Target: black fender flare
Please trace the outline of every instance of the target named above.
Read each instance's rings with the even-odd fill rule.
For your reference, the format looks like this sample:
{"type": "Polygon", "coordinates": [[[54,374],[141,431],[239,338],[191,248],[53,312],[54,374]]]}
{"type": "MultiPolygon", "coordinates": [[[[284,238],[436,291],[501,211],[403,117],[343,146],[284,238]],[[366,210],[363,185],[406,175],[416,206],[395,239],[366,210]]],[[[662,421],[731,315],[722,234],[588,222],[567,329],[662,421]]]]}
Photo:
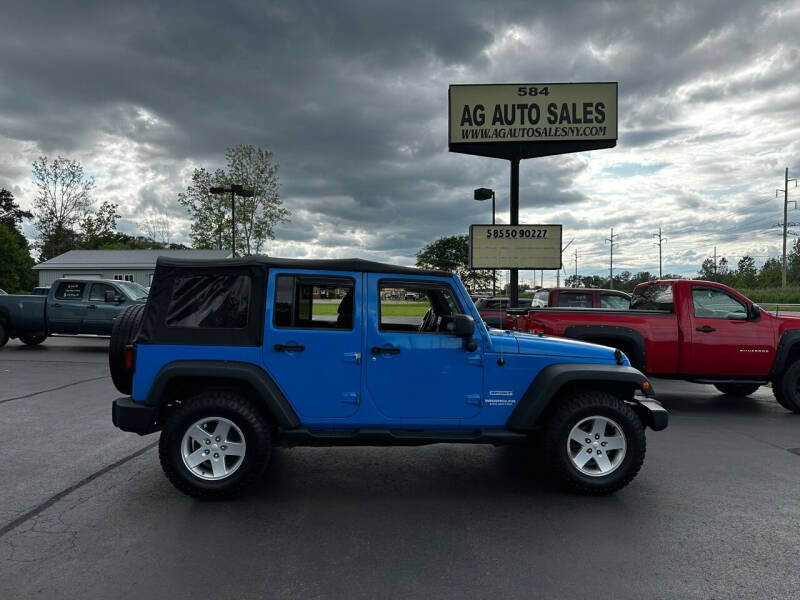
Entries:
{"type": "Polygon", "coordinates": [[[773,380],[780,377],[790,365],[787,363],[792,350],[800,345],[800,329],[788,329],[782,334],[777,347],[774,362],[770,374],[770,379],[773,380]]]}
{"type": "Polygon", "coordinates": [[[201,380],[217,379],[232,380],[249,385],[279,427],[287,429],[297,428],[301,423],[291,405],[273,379],[263,368],[251,363],[231,361],[196,360],[194,361],[177,361],[166,364],[159,371],[153,381],[144,404],[154,407],[158,406],[170,382],[178,378],[201,380]]]}
{"type": "Polygon", "coordinates": [[[623,342],[625,346],[633,348],[633,355],[628,357],[632,365],[639,369],[644,370],[646,363],[646,345],[643,335],[639,332],[628,327],[605,325],[572,325],[565,328],[564,337],[589,342],[599,339],[611,342],[616,341],[623,342]]]}
{"type": "Polygon", "coordinates": [[[543,368],[533,380],[520,400],[505,425],[512,431],[529,431],[538,424],[541,416],[565,385],[584,382],[592,382],[600,388],[606,387],[625,388],[632,392],[629,399],[633,400],[633,392],[639,390],[650,398],[655,394],[645,375],[635,368],[628,366],[576,363],[557,363],[543,368]]]}

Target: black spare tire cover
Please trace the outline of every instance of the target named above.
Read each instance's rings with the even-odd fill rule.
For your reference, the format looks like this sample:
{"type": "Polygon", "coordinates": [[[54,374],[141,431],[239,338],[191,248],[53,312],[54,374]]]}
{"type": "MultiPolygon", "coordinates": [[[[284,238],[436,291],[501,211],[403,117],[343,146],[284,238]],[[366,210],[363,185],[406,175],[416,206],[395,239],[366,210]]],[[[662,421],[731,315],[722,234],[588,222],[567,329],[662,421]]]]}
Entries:
{"type": "Polygon", "coordinates": [[[113,383],[120,392],[128,395],[132,393],[133,370],[125,367],[125,347],[133,343],[141,325],[145,304],[139,304],[127,308],[114,320],[109,347],[109,367],[113,383]]]}

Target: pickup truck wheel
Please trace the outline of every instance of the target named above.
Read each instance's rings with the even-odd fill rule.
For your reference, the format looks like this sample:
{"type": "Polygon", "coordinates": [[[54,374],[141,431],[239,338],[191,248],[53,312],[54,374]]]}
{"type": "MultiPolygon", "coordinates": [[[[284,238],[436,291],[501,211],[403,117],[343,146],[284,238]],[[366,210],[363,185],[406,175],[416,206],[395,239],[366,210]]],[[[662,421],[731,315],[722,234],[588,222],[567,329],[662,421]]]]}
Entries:
{"type": "Polygon", "coordinates": [[[714,387],[724,394],[743,397],[750,395],[759,389],[760,384],[730,383],[726,384],[714,384],[714,387]]]}
{"type": "Polygon", "coordinates": [[[611,493],[622,488],[632,481],[640,469],[645,456],[646,442],[643,425],[632,409],[616,396],[603,392],[582,392],[562,400],[560,405],[546,425],[544,443],[549,465],[559,479],[572,489],[580,493],[598,495],[611,493]]]}
{"type": "Polygon", "coordinates": [[[177,489],[191,496],[203,499],[229,497],[239,492],[261,475],[268,461],[271,450],[270,430],[264,419],[247,400],[237,393],[222,390],[203,392],[184,402],[168,414],[159,440],[159,458],[166,476],[177,489]]]}
{"type": "Polygon", "coordinates": [[[33,346],[41,344],[48,337],[45,335],[20,335],[19,338],[25,345],[33,346]]]}
{"type": "Polygon", "coordinates": [[[778,403],[785,408],[796,413],[800,413],[800,361],[795,361],[784,373],[781,377],[773,382],[773,393],[778,403]]]}
{"type": "Polygon", "coordinates": [[[5,324],[6,323],[0,322],[0,347],[5,346],[9,339],[9,334],[5,324]]]}
{"type": "Polygon", "coordinates": [[[131,394],[133,382],[133,371],[125,367],[125,348],[133,342],[139,330],[143,316],[145,305],[139,304],[127,308],[114,320],[109,345],[109,368],[112,380],[116,388],[123,394],[131,394]]]}

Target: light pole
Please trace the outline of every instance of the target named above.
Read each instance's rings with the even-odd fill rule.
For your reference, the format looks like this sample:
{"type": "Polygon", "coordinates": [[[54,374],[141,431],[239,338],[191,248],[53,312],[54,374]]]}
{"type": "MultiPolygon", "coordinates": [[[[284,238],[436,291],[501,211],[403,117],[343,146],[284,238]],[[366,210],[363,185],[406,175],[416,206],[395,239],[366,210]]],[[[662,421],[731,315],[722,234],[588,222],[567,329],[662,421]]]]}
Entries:
{"type": "Polygon", "coordinates": [[[230,193],[231,195],[232,219],[232,256],[236,258],[235,235],[235,196],[238,195],[241,197],[250,197],[254,196],[254,191],[245,189],[241,184],[232,184],[228,187],[212,187],[208,189],[211,194],[220,195],[230,193]]]}
{"type": "MultiPolygon", "coordinates": [[[[474,199],[477,201],[481,201],[488,200],[491,196],[492,202],[492,224],[495,225],[495,194],[494,190],[486,188],[479,188],[474,190],[474,199]]],[[[492,272],[493,296],[496,296],[496,274],[494,268],[492,272]]]]}

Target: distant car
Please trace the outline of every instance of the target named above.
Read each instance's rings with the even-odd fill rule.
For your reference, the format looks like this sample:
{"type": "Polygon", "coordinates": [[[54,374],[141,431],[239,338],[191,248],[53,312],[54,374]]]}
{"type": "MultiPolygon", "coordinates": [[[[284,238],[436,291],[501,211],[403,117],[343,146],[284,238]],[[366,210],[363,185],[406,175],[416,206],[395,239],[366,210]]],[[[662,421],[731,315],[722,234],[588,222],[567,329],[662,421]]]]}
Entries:
{"type": "Polygon", "coordinates": [[[32,289],[31,294],[32,295],[38,295],[47,296],[49,293],[50,287],[48,286],[44,286],[40,287],[36,287],[32,289]]]}
{"type": "Polygon", "coordinates": [[[532,307],[536,308],[549,307],[596,308],[619,309],[626,310],[630,308],[630,294],[616,290],[588,288],[543,288],[536,291],[533,296],[532,307]]]}
{"type": "MultiPolygon", "coordinates": [[[[504,330],[506,322],[506,312],[509,306],[509,297],[492,297],[478,300],[475,304],[481,317],[488,326],[504,330]]],[[[531,298],[518,298],[518,308],[530,308],[532,300],[531,298]]]]}
{"type": "Polygon", "coordinates": [[[418,299],[416,294],[415,294],[411,292],[406,292],[404,298],[407,301],[415,301],[418,299]]]}

